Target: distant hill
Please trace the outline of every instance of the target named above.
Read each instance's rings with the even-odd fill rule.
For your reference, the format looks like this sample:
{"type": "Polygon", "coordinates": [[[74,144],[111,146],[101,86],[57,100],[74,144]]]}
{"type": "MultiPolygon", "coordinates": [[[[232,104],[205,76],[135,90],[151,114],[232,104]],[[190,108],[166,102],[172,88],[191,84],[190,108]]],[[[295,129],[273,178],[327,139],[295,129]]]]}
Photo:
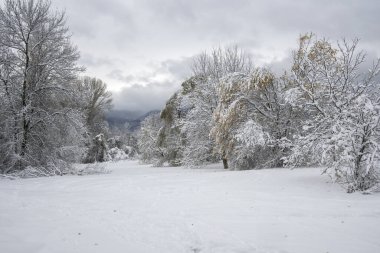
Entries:
{"type": "Polygon", "coordinates": [[[106,115],[106,120],[108,123],[110,127],[114,127],[123,128],[127,126],[130,131],[133,132],[139,129],[142,121],[147,117],[155,113],[159,113],[160,111],[159,110],[155,110],[145,113],[140,112],[138,111],[116,110],[110,110],[106,115]]]}

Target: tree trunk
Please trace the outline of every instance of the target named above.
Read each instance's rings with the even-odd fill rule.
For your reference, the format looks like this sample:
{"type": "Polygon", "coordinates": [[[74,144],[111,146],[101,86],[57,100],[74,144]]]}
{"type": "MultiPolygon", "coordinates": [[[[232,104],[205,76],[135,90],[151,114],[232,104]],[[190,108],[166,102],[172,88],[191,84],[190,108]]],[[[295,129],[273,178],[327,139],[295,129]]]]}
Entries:
{"type": "Polygon", "coordinates": [[[228,162],[226,158],[223,158],[222,161],[223,161],[223,165],[224,169],[228,169],[228,162]]]}
{"type": "Polygon", "coordinates": [[[356,186],[357,189],[362,190],[366,190],[365,187],[365,177],[368,175],[363,175],[362,167],[361,162],[362,164],[363,154],[364,154],[367,147],[367,139],[366,137],[369,127],[370,126],[366,125],[363,130],[363,134],[361,142],[361,147],[359,151],[359,155],[356,158],[354,172],[354,179],[357,185],[356,186]]]}
{"type": "Polygon", "coordinates": [[[28,77],[29,65],[30,58],[29,57],[29,45],[27,40],[25,43],[25,55],[26,59],[25,63],[24,78],[22,86],[21,103],[22,101],[22,132],[23,130],[22,137],[20,154],[22,158],[25,155],[26,151],[27,144],[29,132],[29,121],[27,118],[27,93],[28,85],[27,81],[28,77]]]}

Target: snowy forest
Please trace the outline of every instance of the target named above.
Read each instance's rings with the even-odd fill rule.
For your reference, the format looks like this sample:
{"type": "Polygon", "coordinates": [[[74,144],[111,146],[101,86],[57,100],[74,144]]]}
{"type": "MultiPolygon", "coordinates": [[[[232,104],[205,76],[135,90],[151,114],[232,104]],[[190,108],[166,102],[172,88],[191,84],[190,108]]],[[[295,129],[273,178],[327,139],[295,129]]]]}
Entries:
{"type": "MultiPolygon", "coordinates": [[[[351,33],[340,39],[332,38],[297,25],[292,48],[282,48],[289,53],[287,59],[271,46],[269,51],[281,66],[275,66],[276,61],[264,63],[254,48],[262,46],[256,42],[240,43],[231,30],[245,30],[242,23],[227,22],[233,17],[270,16],[271,22],[285,23],[286,16],[296,17],[295,12],[271,12],[279,1],[268,7],[263,1],[253,6],[245,1],[235,5],[221,1],[165,1],[155,2],[127,0],[56,2],[48,0],[3,0],[0,4],[0,253],[33,252],[118,252],[229,253],[233,252],[260,253],[371,253],[380,252],[379,236],[380,229],[380,60],[375,50],[365,50],[378,33],[367,38],[355,38],[351,33]],[[161,108],[149,107],[119,111],[112,109],[135,96],[138,107],[162,99],[161,108]],[[122,69],[122,60],[109,56],[112,50],[134,66],[136,58],[146,60],[147,64],[137,75],[134,69],[122,69]],[[175,58],[164,54],[188,50],[194,45],[198,52],[175,58]],[[107,30],[128,36],[128,42],[109,38],[107,30]],[[122,44],[134,45],[129,52],[136,51],[135,58],[125,55],[122,44]],[[132,95],[127,95],[125,87],[116,90],[116,79],[122,80],[132,95]],[[168,69],[186,74],[177,79],[168,75],[168,69]],[[175,82],[175,92],[159,92],[175,82]],[[160,63],[155,62],[153,51],[166,59],[160,63]],[[207,43],[208,35],[217,37],[217,30],[224,35],[207,43]],[[133,119],[121,114],[126,111],[137,114],[133,119]],[[176,48],[166,43],[182,39],[176,48]],[[192,30],[208,30],[195,36],[192,30]],[[91,13],[91,18],[84,23],[85,13],[91,13]],[[239,4],[249,7],[234,11],[239,4]],[[134,83],[139,78],[151,83],[134,83]],[[97,41],[103,47],[93,51],[97,41]],[[71,9],[60,8],[62,4],[70,5],[71,9]],[[82,43],[82,48],[76,45],[74,38],[82,43]],[[107,75],[95,68],[109,70],[107,75]],[[217,12],[217,23],[211,16],[217,12]],[[271,15],[259,15],[269,10],[271,15]],[[182,43],[188,39],[191,47],[182,43]],[[169,38],[162,41],[161,33],[169,38]],[[171,29],[185,32],[176,34],[171,29]],[[153,74],[146,70],[153,67],[153,74]],[[81,29],[87,26],[94,30],[81,29]]],[[[308,16],[299,15],[300,24],[324,20],[313,7],[320,6],[334,12],[334,27],[348,27],[338,13],[344,7],[330,9],[318,1],[294,2],[288,6],[300,8],[310,5],[308,16]]],[[[344,11],[360,9],[362,17],[373,13],[361,11],[369,6],[351,7],[345,3],[344,11]]],[[[369,25],[349,27],[355,32],[369,25]]],[[[377,20],[379,9],[373,8],[377,20]]]]}
{"type": "Polygon", "coordinates": [[[360,48],[358,39],[333,42],[310,33],[302,35],[293,53],[291,68],[285,69],[281,75],[273,73],[270,69],[254,66],[255,59],[238,46],[220,47],[200,54],[194,58],[191,66],[193,75],[182,83],[180,89],[167,102],[161,113],[148,116],[143,122],[140,130],[135,134],[110,129],[105,121],[105,114],[111,107],[112,99],[105,83],[95,77],[81,77],[84,67],[78,66],[79,50],[71,43],[64,12],[53,12],[48,1],[24,1],[6,0],[0,14],[0,55],[1,102],[0,165],[1,172],[5,174],[45,176],[70,173],[70,163],[91,163],[132,157],[155,166],[174,166],[199,167],[221,161],[225,169],[241,170],[280,167],[322,166],[327,174],[335,181],[345,185],[348,192],[367,190],[377,185],[379,178],[380,107],[379,60],[372,62],[368,70],[367,55],[360,48]]]}

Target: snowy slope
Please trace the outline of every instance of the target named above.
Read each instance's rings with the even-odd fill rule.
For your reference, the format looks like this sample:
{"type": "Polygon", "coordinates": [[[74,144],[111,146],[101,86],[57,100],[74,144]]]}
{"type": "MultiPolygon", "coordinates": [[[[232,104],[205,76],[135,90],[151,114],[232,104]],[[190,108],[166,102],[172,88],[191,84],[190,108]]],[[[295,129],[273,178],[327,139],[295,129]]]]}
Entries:
{"type": "Polygon", "coordinates": [[[320,175],[320,169],[277,169],[254,171],[226,171],[219,169],[220,165],[200,170],[192,170],[180,168],[152,168],[129,161],[107,164],[112,174],[84,176],[71,176],[17,180],[0,180],[0,252],[6,253],[21,252],[67,253],[72,252],[124,252],[171,252],[175,253],[186,252],[250,252],[351,253],[371,253],[380,252],[380,194],[364,195],[358,193],[348,194],[336,184],[329,183],[329,179],[320,175]]]}

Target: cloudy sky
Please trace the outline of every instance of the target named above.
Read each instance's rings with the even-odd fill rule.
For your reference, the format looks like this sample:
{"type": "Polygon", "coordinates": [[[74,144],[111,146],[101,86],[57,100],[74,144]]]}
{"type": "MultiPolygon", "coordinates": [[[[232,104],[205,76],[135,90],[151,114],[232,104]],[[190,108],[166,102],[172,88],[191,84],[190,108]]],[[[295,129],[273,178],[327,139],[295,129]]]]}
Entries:
{"type": "Polygon", "coordinates": [[[270,65],[277,69],[286,62],[292,49],[297,46],[297,39],[301,33],[313,31],[320,37],[325,37],[333,41],[344,37],[349,38],[357,37],[361,39],[360,46],[374,57],[380,57],[380,1],[374,0],[228,0],[53,0],[54,6],[66,10],[73,41],[78,47],[81,53],[80,63],[86,67],[86,75],[95,76],[105,81],[113,93],[115,109],[148,111],[154,109],[160,109],[172,93],[180,88],[181,82],[191,74],[190,67],[191,57],[202,51],[209,50],[214,47],[236,44],[252,54],[256,65],[270,65]]]}

